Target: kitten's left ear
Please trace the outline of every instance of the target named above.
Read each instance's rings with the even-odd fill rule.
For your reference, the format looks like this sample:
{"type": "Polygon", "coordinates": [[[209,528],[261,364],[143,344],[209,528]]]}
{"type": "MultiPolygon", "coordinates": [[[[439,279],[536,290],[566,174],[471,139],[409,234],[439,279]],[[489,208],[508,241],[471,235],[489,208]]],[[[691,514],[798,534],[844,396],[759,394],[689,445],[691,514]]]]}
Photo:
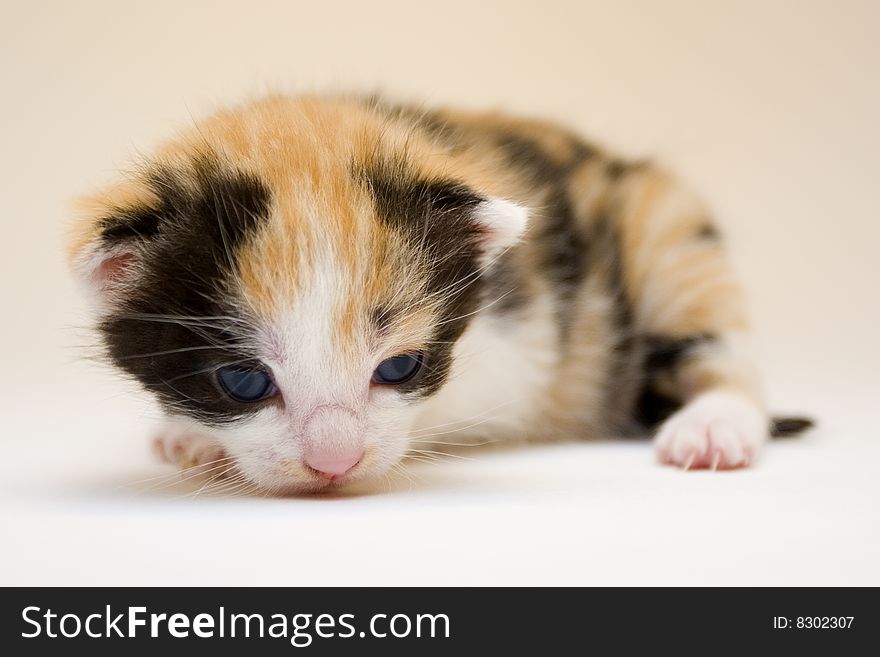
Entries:
{"type": "Polygon", "coordinates": [[[528,224],[528,210],[524,207],[513,202],[499,197],[488,197],[474,208],[473,218],[482,229],[481,242],[485,260],[489,261],[506,249],[515,244],[525,232],[528,224]]]}
{"type": "Polygon", "coordinates": [[[156,237],[159,225],[158,213],[150,208],[157,204],[156,194],[139,183],[126,180],[95,195],[81,199],[76,204],[77,221],[71,226],[68,238],[68,258],[70,266],[99,310],[109,309],[123,301],[131,284],[138,278],[145,251],[156,237]]]}

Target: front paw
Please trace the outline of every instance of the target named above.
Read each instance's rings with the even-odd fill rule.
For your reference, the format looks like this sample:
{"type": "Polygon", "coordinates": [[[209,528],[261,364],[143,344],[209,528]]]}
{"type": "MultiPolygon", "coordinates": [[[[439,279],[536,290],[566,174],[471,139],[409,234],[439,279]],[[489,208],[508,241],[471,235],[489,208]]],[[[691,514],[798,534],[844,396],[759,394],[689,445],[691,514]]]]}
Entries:
{"type": "Polygon", "coordinates": [[[152,439],[152,450],[160,460],[177,466],[183,470],[199,466],[224,463],[228,460],[225,451],[213,441],[203,434],[189,430],[177,424],[170,424],[152,439]]]}
{"type": "Polygon", "coordinates": [[[731,392],[714,391],[700,395],[666,420],[659,430],[655,441],[657,456],[661,462],[679,466],[686,470],[693,468],[730,469],[748,466],[756,456],[768,435],[768,419],[756,404],[743,396],[731,392]]]}

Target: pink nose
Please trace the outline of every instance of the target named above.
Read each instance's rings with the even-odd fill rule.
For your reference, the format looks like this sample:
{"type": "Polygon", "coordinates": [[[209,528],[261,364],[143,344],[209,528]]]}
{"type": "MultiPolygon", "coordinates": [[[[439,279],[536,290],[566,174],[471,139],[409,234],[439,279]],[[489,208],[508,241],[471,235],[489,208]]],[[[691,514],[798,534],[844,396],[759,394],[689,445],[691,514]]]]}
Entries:
{"type": "Polygon", "coordinates": [[[362,449],[359,450],[339,453],[329,452],[310,452],[306,454],[304,460],[307,466],[313,469],[321,476],[327,479],[332,479],[342,476],[354,468],[361,460],[364,453],[362,449]]]}

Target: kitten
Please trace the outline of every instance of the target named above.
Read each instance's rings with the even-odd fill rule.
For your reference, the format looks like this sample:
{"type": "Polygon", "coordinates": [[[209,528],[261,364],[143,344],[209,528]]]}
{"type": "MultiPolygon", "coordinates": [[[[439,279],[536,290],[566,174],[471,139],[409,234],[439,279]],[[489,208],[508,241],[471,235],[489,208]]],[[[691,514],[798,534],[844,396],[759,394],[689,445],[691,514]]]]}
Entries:
{"type": "MultiPolygon", "coordinates": [[[[430,454],[443,442],[631,435],[653,431],[659,460],[686,468],[735,468],[750,465],[767,437],[770,424],[752,365],[742,346],[747,327],[741,291],[725,257],[721,237],[700,202],[668,175],[647,163],[618,160],[556,125],[493,114],[417,110],[367,98],[271,97],[214,115],[165,145],[132,174],[86,201],[71,240],[70,263],[94,299],[98,329],[110,360],[156,397],[170,421],[156,443],[163,457],[184,466],[226,461],[264,491],[314,491],[383,474],[407,455],[430,454]]],[[[793,419],[780,428],[797,431],[807,425],[793,419]]]]}

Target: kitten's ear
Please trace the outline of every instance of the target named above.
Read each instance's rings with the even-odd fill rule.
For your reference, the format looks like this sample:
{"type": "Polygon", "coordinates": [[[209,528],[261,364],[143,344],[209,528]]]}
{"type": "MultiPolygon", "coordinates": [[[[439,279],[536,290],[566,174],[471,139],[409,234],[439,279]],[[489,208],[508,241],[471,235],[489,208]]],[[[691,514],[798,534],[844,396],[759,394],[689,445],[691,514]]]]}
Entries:
{"type": "Polygon", "coordinates": [[[483,230],[482,243],[484,250],[484,259],[488,261],[494,258],[504,250],[515,244],[525,232],[528,224],[528,210],[524,207],[508,200],[496,197],[489,197],[476,207],[473,217],[483,230]]]}
{"type": "Polygon", "coordinates": [[[71,268],[99,309],[106,309],[124,300],[127,291],[140,276],[144,255],[158,235],[160,219],[158,200],[150,190],[135,183],[126,181],[99,194],[82,199],[76,203],[77,219],[69,234],[68,260],[71,268]]]}

